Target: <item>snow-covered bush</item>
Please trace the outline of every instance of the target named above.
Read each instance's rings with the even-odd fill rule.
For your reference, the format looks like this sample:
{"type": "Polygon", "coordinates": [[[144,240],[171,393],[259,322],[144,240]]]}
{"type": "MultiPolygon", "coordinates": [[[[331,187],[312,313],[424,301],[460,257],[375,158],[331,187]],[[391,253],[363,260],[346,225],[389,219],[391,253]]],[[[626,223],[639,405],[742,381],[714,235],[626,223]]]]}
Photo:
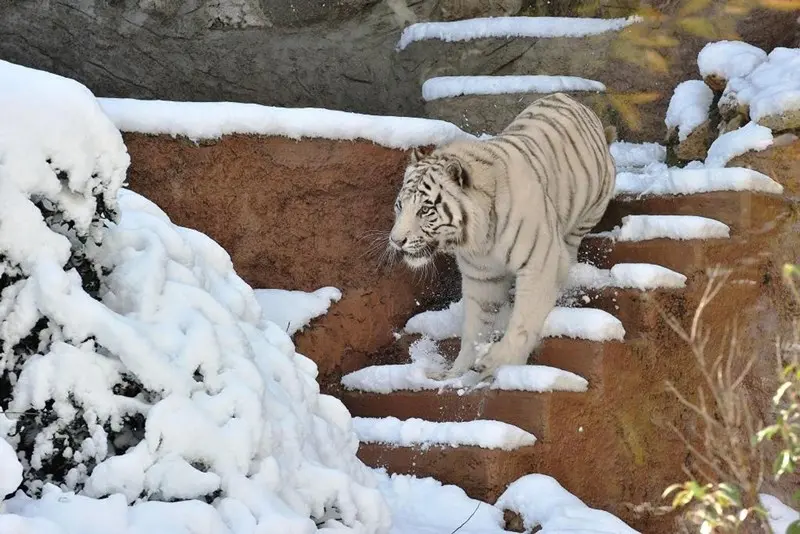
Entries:
{"type": "MultiPolygon", "coordinates": [[[[113,496],[102,503],[193,500],[168,518],[176,533],[186,522],[221,525],[207,532],[253,533],[257,532],[306,533],[328,528],[363,533],[385,532],[389,526],[388,510],[371,471],[358,460],[350,415],[338,400],[319,393],[314,363],[296,352],[289,336],[264,318],[252,290],[234,273],[229,255],[206,235],[173,225],[159,207],[122,188],[129,159],[121,137],[86,88],[71,80],[0,61],[0,404],[0,434],[17,452],[22,464],[22,489],[31,496],[43,491],[42,505],[32,506],[21,495],[7,502],[7,512],[33,516],[48,498],[70,492],[89,497],[113,496]]],[[[159,508],[140,504],[125,522],[159,508]]],[[[2,453],[0,474],[19,468],[2,453]]],[[[14,525],[14,520],[0,513],[0,523],[14,525]]],[[[0,487],[6,493],[14,490],[6,480],[0,487]]],[[[128,532],[107,526],[101,532],[128,532]]]]}

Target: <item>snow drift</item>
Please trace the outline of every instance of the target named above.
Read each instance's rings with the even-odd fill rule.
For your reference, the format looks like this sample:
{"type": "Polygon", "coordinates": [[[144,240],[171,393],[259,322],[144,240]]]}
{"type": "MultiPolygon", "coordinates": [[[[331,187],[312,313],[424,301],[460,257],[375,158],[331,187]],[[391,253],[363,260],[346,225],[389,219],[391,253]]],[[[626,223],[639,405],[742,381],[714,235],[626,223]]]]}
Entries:
{"type": "Polygon", "coordinates": [[[102,532],[109,534],[151,531],[229,533],[388,532],[390,519],[373,472],[356,459],[357,444],[349,413],[337,399],[319,393],[314,362],[297,353],[284,329],[264,319],[252,289],[237,276],[226,252],[203,233],[175,226],[156,205],[122,188],[129,159],[121,137],[88,89],[72,80],[0,61],[0,226],[0,409],[0,488],[4,494],[23,489],[0,508],[0,525],[16,532],[102,532]],[[66,505],[93,518],[85,525],[66,521],[66,505]]]}

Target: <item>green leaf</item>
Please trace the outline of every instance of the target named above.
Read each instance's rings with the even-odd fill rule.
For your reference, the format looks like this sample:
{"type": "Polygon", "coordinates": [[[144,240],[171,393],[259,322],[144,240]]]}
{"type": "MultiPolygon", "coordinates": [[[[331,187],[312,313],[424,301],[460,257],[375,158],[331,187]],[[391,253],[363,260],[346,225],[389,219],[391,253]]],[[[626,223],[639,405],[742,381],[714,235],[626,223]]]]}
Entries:
{"type": "Polygon", "coordinates": [[[800,534],[800,520],[796,520],[789,525],[786,531],[786,534],[800,534]]]}

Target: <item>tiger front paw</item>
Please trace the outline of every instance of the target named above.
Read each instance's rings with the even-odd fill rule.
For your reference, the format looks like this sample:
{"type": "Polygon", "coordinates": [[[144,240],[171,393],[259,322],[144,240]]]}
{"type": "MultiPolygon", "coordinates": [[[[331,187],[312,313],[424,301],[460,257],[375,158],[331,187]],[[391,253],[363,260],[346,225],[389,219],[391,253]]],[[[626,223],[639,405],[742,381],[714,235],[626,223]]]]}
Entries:
{"type": "Polygon", "coordinates": [[[477,373],[481,381],[494,376],[497,369],[501,366],[509,363],[508,358],[508,352],[503,343],[496,343],[491,345],[486,353],[477,358],[476,362],[471,366],[471,370],[477,373]]]}

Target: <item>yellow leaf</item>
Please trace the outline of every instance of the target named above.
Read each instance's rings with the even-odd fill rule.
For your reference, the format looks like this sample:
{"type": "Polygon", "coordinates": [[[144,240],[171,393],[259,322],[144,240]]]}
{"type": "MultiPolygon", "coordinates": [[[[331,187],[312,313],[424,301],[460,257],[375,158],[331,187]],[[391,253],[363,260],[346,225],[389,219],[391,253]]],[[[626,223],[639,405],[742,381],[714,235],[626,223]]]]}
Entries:
{"type": "Polygon", "coordinates": [[[635,131],[641,129],[641,115],[635,105],[633,105],[627,101],[623,95],[609,95],[610,102],[616,111],[618,112],[625,123],[630,129],[635,131]]]}
{"type": "Polygon", "coordinates": [[[669,65],[666,59],[658,52],[655,50],[649,49],[644,51],[643,57],[649,69],[662,74],[667,73],[669,69],[669,65]]]}
{"type": "Polygon", "coordinates": [[[710,4],[710,0],[686,0],[683,5],[680,9],[678,13],[678,17],[685,17],[696,13],[703,10],[710,4]]]}
{"type": "Polygon", "coordinates": [[[724,13],[729,15],[738,16],[743,16],[748,14],[752,10],[752,6],[747,5],[733,4],[729,4],[724,7],[724,13]]]}
{"type": "Polygon", "coordinates": [[[598,12],[600,8],[600,0],[592,0],[594,1],[587,2],[581,5],[576,11],[576,15],[580,17],[589,17],[598,16],[598,12]]]}
{"type": "Polygon", "coordinates": [[[630,102],[637,105],[646,104],[651,103],[659,99],[661,95],[657,92],[642,92],[638,93],[630,93],[625,95],[630,102]]]}
{"type": "Polygon", "coordinates": [[[679,19],[678,24],[686,31],[697,36],[711,39],[715,38],[717,32],[714,26],[708,18],[700,17],[686,17],[688,18],[679,19]]]}
{"type": "Polygon", "coordinates": [[[678,45],[680,41],[669,35],[666,31],[646,29],[640,26],[631,26],[621,33],[620,37],[636,45],[645,47],[656,48],[673,47],[678,45]]]}
{"type": "Polygon", "coordinates": [[[764,7],[771,9],[790,11],[796,10],[800,10],[800,0],[760,0],[760,4],[764,7]]]}
{"type": "Polygon", "coordinates": [[[648,20],[659,21],[666,17],[661,12],[656,9],[649,6],[642,6],[636,10],[635,14],[640,17],[646,21],[648,20]]]}

